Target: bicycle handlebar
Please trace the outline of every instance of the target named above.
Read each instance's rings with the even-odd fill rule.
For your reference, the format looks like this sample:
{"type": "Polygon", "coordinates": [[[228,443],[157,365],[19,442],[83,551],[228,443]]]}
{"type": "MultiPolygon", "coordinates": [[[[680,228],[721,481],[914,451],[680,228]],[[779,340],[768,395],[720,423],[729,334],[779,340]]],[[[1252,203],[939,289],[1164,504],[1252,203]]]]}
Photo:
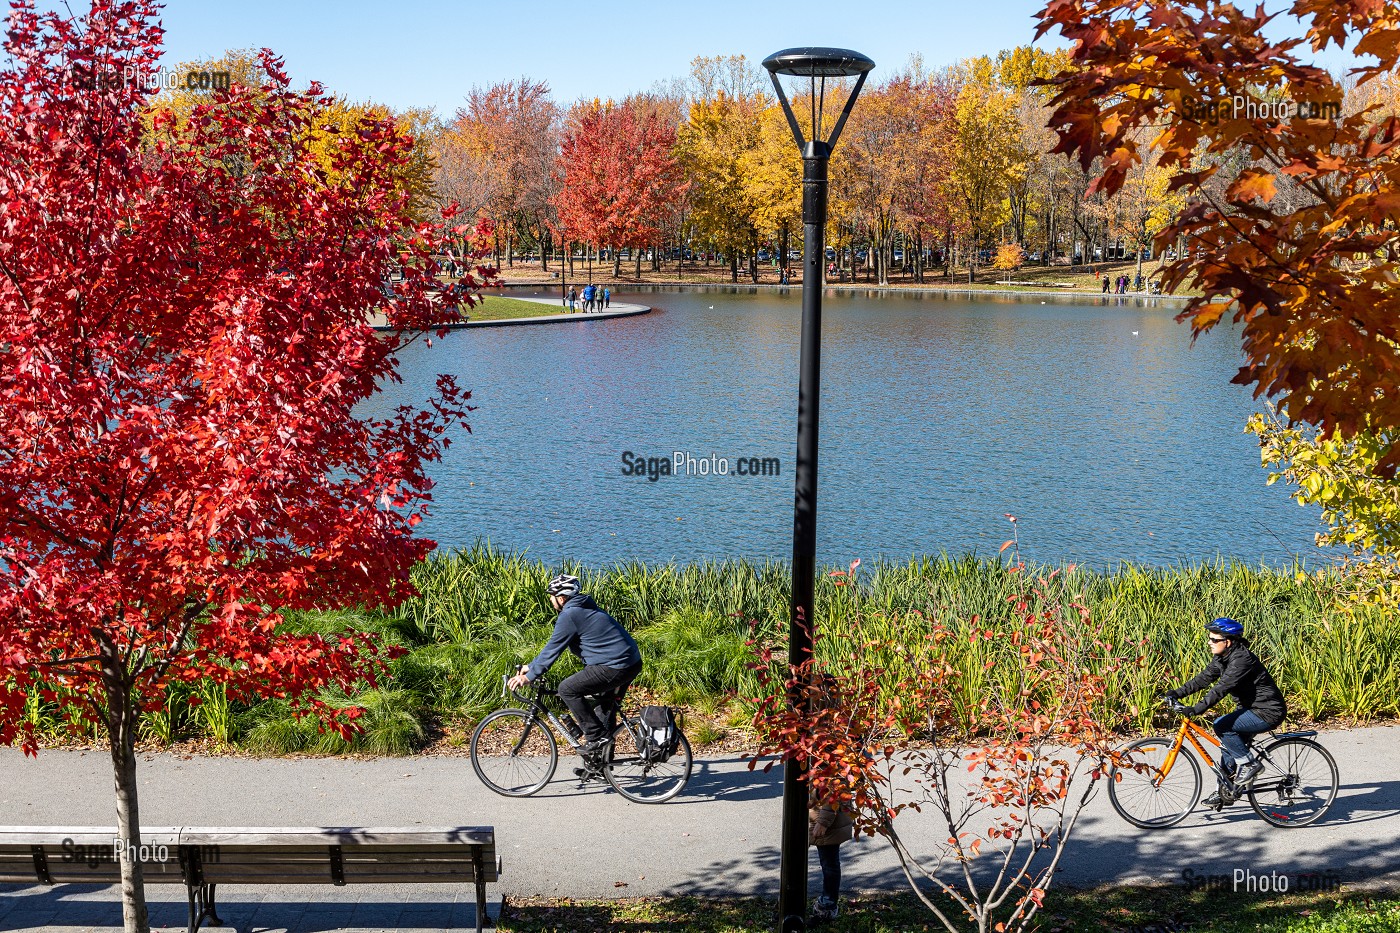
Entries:
{"type": "Polygon", "coordinates": [[[1194,714],[1191,708],[1182,703],[1179,699],[1168,697],[1164,695],[1160,698],[1163,704],[1173,711],[1183,716],[1190,716],[1194,714]]]}

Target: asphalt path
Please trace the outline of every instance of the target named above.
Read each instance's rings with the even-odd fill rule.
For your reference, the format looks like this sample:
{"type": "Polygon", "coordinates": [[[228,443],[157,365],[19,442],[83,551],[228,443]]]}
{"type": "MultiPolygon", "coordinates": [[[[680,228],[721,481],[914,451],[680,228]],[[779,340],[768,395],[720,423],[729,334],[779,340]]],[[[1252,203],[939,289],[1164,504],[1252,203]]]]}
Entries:
{"type": "MultiPolygon", "coordinates": [[[[665,805],[634,805],[600,784],[581,787],[571,778],[572,757],[562,757],[554,782],[533,798],[511,799],[492,794],[477,780],[466,757],[269,759],[180,757],[157,753],[139,762],[141,821],[148,826],[343,826],[494,825],[504,869],[495,894],[602,898],[680,893],[725,896],[776,893],[781,787],[779,770],[751,772],[741,757],[699,759],[686,793],[665,805]]],[[[1097,793],[1080,819],[1056,883],[1087,887],[1103,883],[1185,883],[1186,874],[1289,876],[1295,890],[1304,876],[1324,875],[1352,886],[1400,886],[1400,728],[1390,725],[1324,733],[1321,740],[1337,759],[1341,776],[1340,794],[1327,816],[1315,826],[1293,829],[1270,828],[1244,803],[1217,814],[1201,810],[1176,828],[1146,832],[1126,824],[1112,809],[1105,793],[1097,793]]],[[[115,823],[110,760],[101,752],[46,752],[27,760],[15,749],[0,749],[0,824],[46,826],[109,826],[115,823]]],[[[0,929],[64,929],[63,899],[42,886],[0,886],[0,929]]],[[[843,847],[846,890],[891,890],[907,885],[895,857],[883,840],[865,838],[843,847]]],[[[916,851],[934,854],[947,833],[931,815],[908,813],[897,822],[916,851]]],[[[265,929],[303,929],[275,910],[307,899],[306,887],[263,891],[265,929]]],[[[403,887],[402,892],[377,892],[380,902],[404,905],[443,895],[403,887]]],[[[114,902],[116,888],[83,891],[75,903],[114,902]]],[[[374,916],[364,926],[314,926],[309,929],[404,929],[374,916]]],[[[230,892],[230,900],[260,900],[258,892],[230,892]]],[[[175,899],[183,922],[183,891],[161,888],[175,899]]]]}

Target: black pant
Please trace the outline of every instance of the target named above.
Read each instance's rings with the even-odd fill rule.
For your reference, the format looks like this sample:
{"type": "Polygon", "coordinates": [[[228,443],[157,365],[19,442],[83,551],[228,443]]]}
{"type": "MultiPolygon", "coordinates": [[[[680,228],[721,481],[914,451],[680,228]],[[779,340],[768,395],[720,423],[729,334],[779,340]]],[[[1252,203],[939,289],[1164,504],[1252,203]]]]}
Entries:
{"type": "Polygon", "coordinates": [[[823,877],[823,894],[828,900],[835,902],[839,896],[841,877],[840,848],[838,844],[816,846],[823,877]]]}
{"type": "Polygon", "coordinates": [[[585,740],[591,742],[611,737],[607,727],[602,721],[587,698],[607,694],[612,708],[616,708],[629,685],[642,670],[642,663],[623,669],[614,668],[602,665],[588,665],[582,670],[566,678],[560,683],[557,691],[560,698],[565,703],[584,732],[585,740]]]}

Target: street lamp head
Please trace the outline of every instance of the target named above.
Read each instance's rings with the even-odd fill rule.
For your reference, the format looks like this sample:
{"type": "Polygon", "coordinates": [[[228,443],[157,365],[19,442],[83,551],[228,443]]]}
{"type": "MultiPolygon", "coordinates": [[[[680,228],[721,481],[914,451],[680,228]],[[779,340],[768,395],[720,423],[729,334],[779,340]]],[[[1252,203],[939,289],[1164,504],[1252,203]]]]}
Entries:
{"type": "Polygon", "coordinates": [[[797,47],[776,52],[765,59],[762,64],[768,72],[791,129],[804,158],[826,159],[834,148],[868,74],[875,64],[870,58],[852,50],[822,47],[797,47]],[[827,78],[842,79],[851,77],[856,79],[842,110],[829,135],[824,137],[823,122],[827,78]],[[802,131],[791,103],[779,80],[780,75],[808,79],[810,104],[810,140],[802,131]]]}
{"type": "Polygon", "coordinates": [[[802,77],[850,77],[865,73],[874,68],[874,63],[870,58],[852,50],[822,47],[797,47],[776,52],[763,61],[763,66],[773,75],[788,75],[802,77]]]}

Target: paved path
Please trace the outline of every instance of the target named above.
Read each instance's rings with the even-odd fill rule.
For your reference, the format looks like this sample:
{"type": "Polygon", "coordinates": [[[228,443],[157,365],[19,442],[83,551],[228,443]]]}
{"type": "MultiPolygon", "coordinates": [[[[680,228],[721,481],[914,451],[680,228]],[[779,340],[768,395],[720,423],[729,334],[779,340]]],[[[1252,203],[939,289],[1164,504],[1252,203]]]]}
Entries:
{"type": "MultiPolygon", "coordinates": [[[[659,807],[630,804],[608,791],[557,780],[534,799],[514,800],[495,796],[480,786],[466,758],[421,757],[377,760],[185,759],[156,754],[139,763],[142,814],[146,825],[338,825],[487,824],[496,826],[505,869],[496,893],[606,898],[683,892],[715,895],[772,894],[776,889],[781,788],[778,773],[749,772],[741,758],[701,759],[685,796],[659,807]]],[[[1155,833],[1133,829],[1115,815],[1104,793],[1097,796],[1082,819],[1061,883],[1142,882],[1180,883],[1184,868],[1213,874],[1333,872],[1348,883],[1400,885],[1400,726],[1380,726],[1323,735],[1341,770],[1342,790],[1327,819],[1313,827],[1285,831],[1267,826],[1246,806],[1191,817],[1180,827],[1155,833]]],[[[450,886],[230,888],[220,894],[231,930],[445,929],[470,916],[470,891],[450,886]]],[[[0,822],[23,825],[110,825],[114,822],[110,765],[102,752],[44,752],[37,760],[0,748],[0,822]]],[[[116,888],[0,886],[0,930],[108,930],[117,926],[116,888]]],[[[905,882],[885,844],[863,839],[844,848],[849,889],[899,889],[905,882]]],[[[184,889],[164,886],[151,888],[158,924],[183,927],[184,889]]],[[[947,834],[922,815],[901,817],[916,848],[929,851],[947,834]]]]}

